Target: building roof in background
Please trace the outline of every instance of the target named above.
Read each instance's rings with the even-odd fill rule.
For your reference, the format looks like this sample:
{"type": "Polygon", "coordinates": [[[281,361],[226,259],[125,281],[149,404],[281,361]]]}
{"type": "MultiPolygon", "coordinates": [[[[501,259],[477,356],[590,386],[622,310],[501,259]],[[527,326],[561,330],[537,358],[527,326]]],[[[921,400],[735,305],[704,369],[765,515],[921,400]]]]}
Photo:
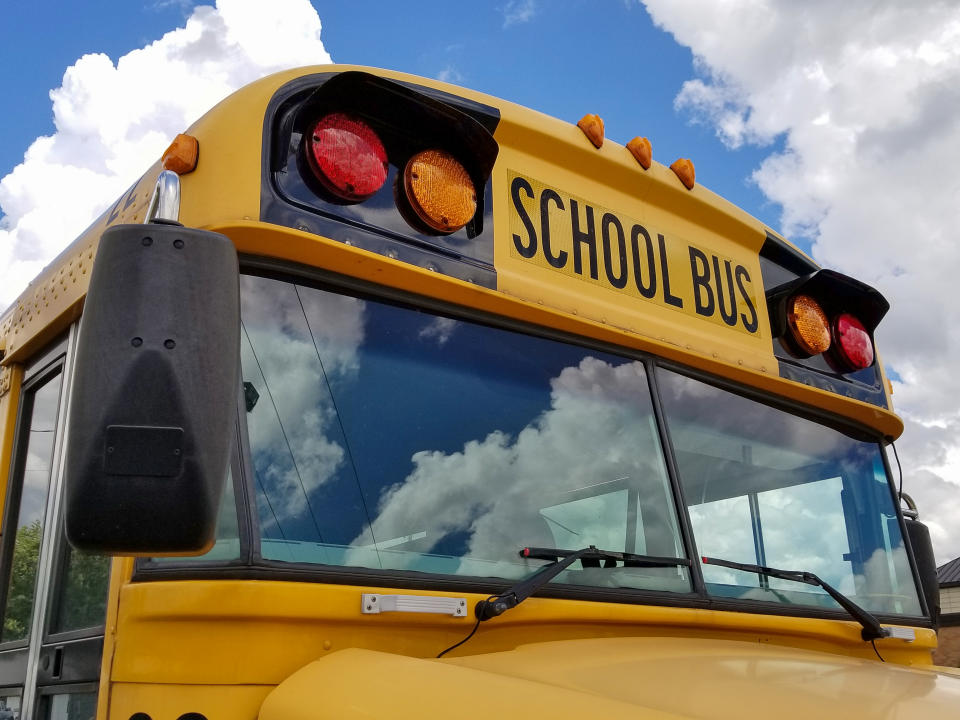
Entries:
{"type": "Polygon", "coordinates": [[[937,568],[937,573],[938,582],[940,586],[960,584],[960,557],[955,559],[937,568]]]}

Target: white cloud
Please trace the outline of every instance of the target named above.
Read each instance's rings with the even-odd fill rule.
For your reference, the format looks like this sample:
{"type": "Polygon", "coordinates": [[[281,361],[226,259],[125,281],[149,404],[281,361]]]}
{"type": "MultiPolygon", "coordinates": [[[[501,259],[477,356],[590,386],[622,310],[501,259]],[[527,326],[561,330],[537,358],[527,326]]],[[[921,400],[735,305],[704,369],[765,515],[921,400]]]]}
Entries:
{"type": "MultiPolygon", "coordinates": [[[[660,545],[636,551],[669,556],[681,552],[674,545],[678,536],[657,437],[652,422],[648,387],[642,363],[635,362],[614,366],[589,355],[576,366],[565,367],[551,382],[551,406],[513,437],[499,430],[465,443],[461,451],[448,453],[426,449],[412,455],[413,472],[382,495],[373,524],[354,540],[354,545],[367,546],[376,538],[394,538],[425,531],[421,550],[430,551],[450,533],[465,532],[470,536],[460,569],[464,574],[483,572],[477,563],[500,563],[496,571],[488,570],[484,574],[522,574],[525,570],[516,560],[517,549],[523,546],[564,546],[565,530],[571,546],[594,544],[603,548],[624,550],[627,487],[638,489],[643,500],[642,519],[647,538],[656,538],[660,545]],[[605,484],[624,496],[582,508],[571,508],[571,493],[605,484]],[[548,505],[542,514],[558,525],[552,526],[539,513],[548,505]]],[[[660,573],[645,573],[647,580],[635,579],[628,582],[649,582],[649,575],[662,575],[664,587],[676,589],[677,573],[671,570],[660,573]]],[[[391,562],[403,563],[400,555],[391,562]]]]}
{"type": "Polygon", "coordinates": [[[450,339],[458,324],[457,320],[438,316],[419,332],[418,336],[423,339],[433,339],[437,342],[438,346],[443,346],[450,339]]]}
{"type": "Polygon", "coordinates": [[[459,83],[463,81],[464,77],[458,69],[452,65],[449,65],[437,74],[437,79],[443,82],[454,83],[459,83]]]}
{"type": "Polygon", "coordinates": [[[0,182],[0,309],[12,302],[31,278],[158,158],[172,138],[230,92],[268,73],[295,66],[331,62],[320,39],[321,21],[308,0],[275,0],[268,5],[244,0],[218,0],[216,7],[197,6],[184,25],[147,46],[124,55],[115,63],[104,54],[87,54],[66,70],[61,87],[51,92],[56,133],[36,139],[20,164],[0,182]]]}
{"type": "Polygon", "coordinates": [[[257,475],[269,495],[275,524],[282,528],[316,513],[309,499],[317,488],[330,481],[349,459],[342,439],[332,394],[334,385],[354,376],[359,368],[358,351],[365,338],[366,304],[358,299],[307,288],[296,288],[289,283],[245,276],[242,282],[244,333],[242,344],[244,380],[253,384],[260,396],[255,408],[248,414],[248,426],[257,475]]]}
{"type": "Polygon", "coordinates": [[[502,10],[504,17],[504,21],[503,28],[511,27],[510,26],[527,22],[535,16],[537,10],[535,0],[508,0],[505,6],[502,10]]]}
{"type": "Polygon", "coordinates": [[[931,523],[940,563],[960,554],[960,526],[955,521],[960,489],[960,375],[953,369],[960,354],[960,327],[952,321],[951,304],[960,267],[960,247],[955,236],[960,216],[960,116],[960,6],[947,2],[877,3],[858,0],[842,3],[799,3],[788,0],[732,0],[720,4],[693,0],[644,0],[652,19],[695,53],[698,76],[682,86],[676,101],[678,109],[714,126],[719,137],[731,148],[746,143],[763,146],[782,138],[782,150],[771,152],[752,176],[764,193],[783,207],[782,223],[785,233],[811,238],[817,261],[872,283],[891,300],[893,308],[878,332],[885,362],[901,376],[894,398],[908,425],[899,449],[906,469],[905,489],[916,497],[923,517],[931,523]]]}

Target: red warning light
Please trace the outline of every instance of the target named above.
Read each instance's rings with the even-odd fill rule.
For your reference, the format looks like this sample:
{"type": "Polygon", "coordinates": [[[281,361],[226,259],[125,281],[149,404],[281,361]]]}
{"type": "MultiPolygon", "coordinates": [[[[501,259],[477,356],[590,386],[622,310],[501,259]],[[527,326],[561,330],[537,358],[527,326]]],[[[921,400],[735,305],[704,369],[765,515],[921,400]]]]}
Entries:
{"type": "Polygon", "coordinates": [[[342,113],[332,113],[321,118],[313,127],[307,140],[307,157],[311,169],[324,188],[342,200],[357,202],[367,199],[379,190],[386,180],[388,169],[387,155],[381,140],[373,129],[364,122],[342,113]]]}
{"type": "Polygon", "coordinates": [[[848,313],[844,313],[837,317],[834,326],[834,334],[837,341],[835,347],[837,354],[844,363],[852,369],[858,370],[872,366],[874,359],[874,350],[872,341],[869,334],[863,324],[854,316],[848,313]]]}

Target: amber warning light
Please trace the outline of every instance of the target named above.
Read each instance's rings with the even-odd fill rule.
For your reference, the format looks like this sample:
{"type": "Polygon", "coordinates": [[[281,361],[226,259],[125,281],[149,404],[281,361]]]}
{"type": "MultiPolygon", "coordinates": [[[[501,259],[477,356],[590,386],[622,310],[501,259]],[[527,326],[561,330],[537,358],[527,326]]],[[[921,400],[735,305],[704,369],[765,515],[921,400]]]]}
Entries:
{"type": "Polygon", "coordinates": [[[435,148],[416,153],[406,164],[403,180],[406,197],[412,210],[420,221],[433,231],[445,234],[454,232],[468,223],[474,216],[477,206],[476,190],[470,177],[463,165],[447,152],[435,148]]]}
{"type": "Polygon", "coordinates": [[[790,300],[787,313],[787,319],[792,338],[799,349],[807,356],[817,355],[828,350],[831,343],[830,331],[827,316],[815,299],[806,295],[798,295],[790,300]]]}

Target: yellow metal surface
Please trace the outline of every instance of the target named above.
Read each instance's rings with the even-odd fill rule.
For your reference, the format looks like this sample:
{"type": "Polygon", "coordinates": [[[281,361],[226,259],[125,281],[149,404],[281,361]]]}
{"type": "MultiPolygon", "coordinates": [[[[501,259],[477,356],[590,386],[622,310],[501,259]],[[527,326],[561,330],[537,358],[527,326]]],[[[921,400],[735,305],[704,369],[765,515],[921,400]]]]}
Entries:
{"type": "MultiPolygon", "coordinates": [[[[346,648],[357,647],[416,657],[431,657],[463,638],[472,626],[472,608],[482,595],[467,595],[471,619],[429,614],[387,613],[369,616],[361,613],[362,592],[393,593],[390,589],[310,583],[213,580],[209,581],[134,583],[121,588],[118,627],[110,678],[122,682],[275,684],[312,660],[346,648]]],[[[860,638],[860,626],[855,622],[679,608],[534,598],[501,617],[483,624],[474,637],[451,656],[507,651],[523,644],[552,640],[625,637],[722,639],[789,647],[870,661],[876,657],[871,645],[860,638]]],[[[877,647],[889,663],[929,666],[936,635],[930,630],[918,629],[913,643],[890,639],[877,640],[877,647]]],[[[455,596],[451,593],[425,593],[403,589],[404,593],[455,596]]]]}
{"type": "MultiPolygon", "coordinates": [[[[0,368],[0,524],[4,515],[8,484],[10,480],[11,463],[17,415],[19,411],[20,395],[20,390],[23,374],[23,366],[14,365],[0,368]]],[[[5,527],[0,527],[0,535],[7,531],[5,527]]]]}
{"type": "MultiPolygon", "coordinates": [[[[100,678],[105,681],[109,679],[112,673],[118,628],[119,603],[121,587],[131,578],[134,562],[132,558],[117,558],[112,561],[111,566],[108,594],[108,599],[104,621],[104,641],[101,661],[100,678]]],[[[96,720],[108,720],[111,716],[111,684],[107,682],[101,682],[98,694],[96,720]]]]}
{"type": "Polygon", "coordinates": [[[230,686],[209,686],[193,684],[171,685],[114,683],[110,688],[110,699],[111,717],[127,720],[137,713],[144,713],[152,720],[176,720],[187,713],[198,713],[209,720],[252,720],[257,717],[257,713],[264,699],[273,688],[269,686],[234,685],[230,686]]]}
{"type": "MultiPolygon", "coordinates": [[[[314,67],[280,73],[255,82],[224,101],[186,130],[204,149],[195,171],[182,177],[181,223],[227,233],[240,249],[351,274],[362,266],[379,284],[433,295],[449,301],[473,296],[481,309],[642,350],[853,419],[894,439],[902,432],[902,421],[887,410],[780,378],[766,330],[766,313],[756,257],[769,229],[699,184],[687,191],[668,167],[655,162],[644,172],[628,149],[612,141],[594,149],[575,126],[498,99],[431,80],[376,69],[375,73],[448,91],[498,108],[502,117],[495,134],[500,150],[493,172],[496,292],[478,297],[462,288],[460,281],[442,276],[426,283],[420,270],[352,247],[345,253],[331,251],[329,239],[259,222],[261,159],[264,108],[276,89],[294,78],[332,68],[314,67]],[[698,273],[697,291],[705,303],[712,292],[717,316],[720,296],[729,300],[729,285],[718,286],[712,258],[716,255],[721,283],[726,281],[726,262],[730,261],[736,301],[749,293],[755,300],[759,326],[757,333],[743,332],[742,302],[734,329],[662,307],[638,310],[638,300],[572,277],[558,283],[559,275],[512,255],[510,177],[517,170],[566,194],[641,223],[681,254],[694,246],[705,255],[681,282],[691,284],[698,273]],[[751,280],[738,276],[746,291],[740,293],[736,265],[746,268],[751,280]],[[241,228],[242,237],[230,234],[233,228],[241,228]],[[335,258],[344,262],[325,264],[323,260],[335,258]]],[[[22,361],[79,316],[98,237],[108,225],[141,220],[161,166],[159,161],[42,273],[0,320],[0,341],[8,345],[4,364],[22,361]]],[[[599,274],[602,260],[602,228],[596,225],[599,274]]],[[[351,66],[336,66],[337,70],[368,70],[351,66]]]]}
{"type": "MultiPolygon", "coordinates": [[[[509,198],[510,258],[527,265],[517,271],[546,285],[559,284],[572,302],[580,302],[579,307],[605,306],[609,308],[607,322],[637,332],[655,321],[671,333],[680,331],[674,326],[702,319],[718,327],[712,335],[717,344],[749,347],[744,340],[725,331],[734,330],[754,337],[753,350],[769,354],[769,338],[757,309],[762,290],[758,258],[754,248],[745,248],[722,237],[699,236],[696,241],[675,234],[661,226],[566,191],[508,169],[509,198]],[[607,292],[593,293],[598,288],[607,292]]],[[[638,214],[647,214],[642,206],[634,202],[638,214]]]]}
{"type": "Polygon", "coordinates": [[[419,660],[357,649],[338,652],[309,664],[279,685],[263,702],[260,720],[309,720],[325,718],[412,718],[435,717],[490,718],[506,714],[542,718],[626,717],[737,720],[747,717],[775,717],[785,720],[817,718],[955,718],[960,701],[960,681],[928,670],[886,668],[875,662],[827,656],[803,650],[730,640],[622,638],[539,643],[520,647],[513,651],[452,660],[419,660]]]}

